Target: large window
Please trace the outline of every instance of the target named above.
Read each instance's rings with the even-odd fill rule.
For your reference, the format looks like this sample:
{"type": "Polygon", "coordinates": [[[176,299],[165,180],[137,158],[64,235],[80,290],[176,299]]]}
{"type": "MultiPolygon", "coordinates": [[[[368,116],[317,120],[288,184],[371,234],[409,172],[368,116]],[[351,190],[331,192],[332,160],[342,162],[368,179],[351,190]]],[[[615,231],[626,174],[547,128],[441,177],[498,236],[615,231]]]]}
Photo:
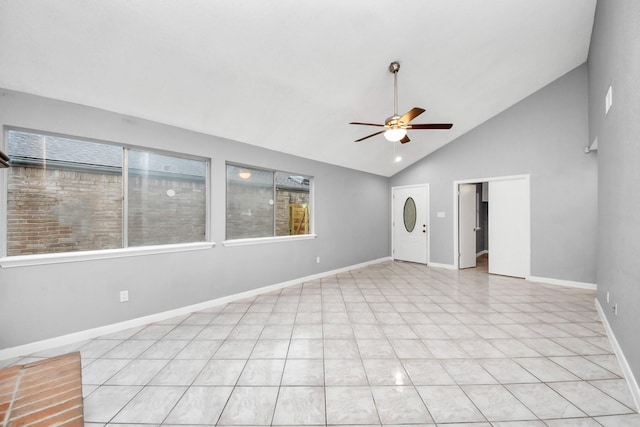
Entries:
{"type": "Polygon", "coordinates": [[[7,222],[7,243],[6,254],[10,256],[70,252],[177,243],[202,242],[206,240],[207,196],[207,160],[162,154],[102,143],[10,129],[7,133],[8,149],[12,167],[8,171],[7,222]]]}
{"type": "Polygon", "coordinates": [[[310,197],[311,177],[302,175],[227,164],[226,240],[236,239],[311,234],[311,220],[310,197]]]}

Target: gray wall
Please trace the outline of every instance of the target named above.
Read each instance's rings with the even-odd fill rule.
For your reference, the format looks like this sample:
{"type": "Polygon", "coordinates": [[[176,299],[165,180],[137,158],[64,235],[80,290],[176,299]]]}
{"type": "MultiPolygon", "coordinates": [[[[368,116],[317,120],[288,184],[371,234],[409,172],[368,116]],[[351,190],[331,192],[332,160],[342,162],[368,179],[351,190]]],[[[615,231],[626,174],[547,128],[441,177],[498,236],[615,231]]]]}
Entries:
{"type": "MultiPolygon", "coordinates": [[[[585,155],[582,151],[588,143],[588,126],[587,67],[582,65],[495,117],[391,178],[391,186],[430,183],[431,209],[431,262],[453,264],[453,180],[460,180],[522,174],[531,174],[531,275],[541,277],[591,283],[595,283],[596,245],[597,173],[597,160],[595,154],[585,155]],[[437,211],[445,211],[446,217],[441,219],[436,216],[437,211]]],[[[421,143],[418,138],[411,143],[421,143]]]]}
{"type": "MultiPolygon", "coordinates": [[[[160,124],[63,102],[0,89],[0,124],[161,149],[212,158],[212,186],[211,235],[217,246],[208,250],[5,269],[0,269],[0,349],[19,345],[147,315],[384,257],[390,256],[390,211],[388,178],[350,170],[160,124]],[[225,161],[309,175],[315,177],[315,225],[318,236],[315,240],[294,241],[225,248],[222,244],[225,234],[225,161]],[[130,302],[119,303],[119,290],[129,289],[130,302]],[[321,257],[321,264],[316,264],[316,256],[321,257]]],[[[0,220],[7,221],[3,212],[0,220]]]]}
{"type": "Polygon", "coordinates": [[[590,138],[599,140],[598,161],[599,176],[598,231],[598,258],[597,269],[598,299],[636,379],[640,382],[640,343],[638,329],[640,325],[640,220],[640,192],[638,188],[640,176],[640,4],[637,0],[598,0],[589,56],[590,138]],[[613,105],[608,115],[604,114],[605,95],[609,85],[613,85],[613,105]],[[618,315],[613,315],[613,304],[618,304],[618,315]],[[606,302],[606,292],[610,292],[610,304],[606,302]]]}

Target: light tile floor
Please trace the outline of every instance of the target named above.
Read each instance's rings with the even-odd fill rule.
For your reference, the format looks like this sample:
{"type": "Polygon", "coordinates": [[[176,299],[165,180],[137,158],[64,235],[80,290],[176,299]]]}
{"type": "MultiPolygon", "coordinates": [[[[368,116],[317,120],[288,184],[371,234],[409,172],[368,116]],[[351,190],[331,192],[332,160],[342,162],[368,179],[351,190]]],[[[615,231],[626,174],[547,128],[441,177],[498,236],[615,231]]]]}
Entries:
{"type": "Polygon", "coordinates": [[[334,425],[559,426],[640,426],[629,389],[594,308],[595,292],[532,283],[517,279],[487,275],[481,268],[454,272],[408,263],[387,262],[265,294],[20,359],[0,362],[2,366],[80,349],[82,355],[86,426],[146,425],[245,425],[334,425]]]}

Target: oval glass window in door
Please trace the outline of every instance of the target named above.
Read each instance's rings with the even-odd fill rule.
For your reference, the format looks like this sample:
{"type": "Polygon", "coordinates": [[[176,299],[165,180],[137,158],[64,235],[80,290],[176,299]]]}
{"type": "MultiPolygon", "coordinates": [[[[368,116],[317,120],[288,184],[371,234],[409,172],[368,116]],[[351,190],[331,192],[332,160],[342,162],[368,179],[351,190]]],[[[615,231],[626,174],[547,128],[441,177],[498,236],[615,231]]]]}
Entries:
{"type": "Polygon", "coordinates": [[[417,215],[416,214],[416,207],[414,199],[412,197],[408,197],[404,204],[403,213],[404,225],[406,230],[410,233],[414,230],[416,222],[417,215]]]}

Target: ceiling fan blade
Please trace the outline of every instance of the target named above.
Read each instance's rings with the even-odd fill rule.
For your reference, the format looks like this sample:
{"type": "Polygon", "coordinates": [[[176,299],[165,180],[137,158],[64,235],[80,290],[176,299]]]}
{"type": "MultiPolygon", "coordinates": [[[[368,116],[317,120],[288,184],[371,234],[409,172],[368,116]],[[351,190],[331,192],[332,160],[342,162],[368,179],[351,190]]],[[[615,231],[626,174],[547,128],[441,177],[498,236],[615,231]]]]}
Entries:
{"type": "Polygon", "coordinates": [[[380,134],[386,132],[383,130],[369,135],[359,139],[355,140],[355,142],[359,142],[372,137],[380,134]]]}
{"type": "Polygon", "coordinates": [[[411,141],[409,137],[407,136],[409,135],[405,135],[399,142],[403,144],[407,143],[411,141]]]}
{"type": "Polygon", "coordinates": [[[453,124],[449,123],[447,124],[444,123],[440,124],[416,124],[408,125],[407,128],[410,129],[448,129],[452,128],[453,124]]]}
{"type": "Polygon", "coordinates": [[[416,117],[421,114],[426,110],[423,109],[418,107],[414,107],[400,118],[399,121],[404,123],[405,124],[409,123],[412,120],[416,117]]]}
{"type": "Polygon", "coordinates": [[[350,122],[349,124],[361,125],[374,126],[383,127],[386,125],[382,124],[365,123],[363,122],[350,122]]]}

